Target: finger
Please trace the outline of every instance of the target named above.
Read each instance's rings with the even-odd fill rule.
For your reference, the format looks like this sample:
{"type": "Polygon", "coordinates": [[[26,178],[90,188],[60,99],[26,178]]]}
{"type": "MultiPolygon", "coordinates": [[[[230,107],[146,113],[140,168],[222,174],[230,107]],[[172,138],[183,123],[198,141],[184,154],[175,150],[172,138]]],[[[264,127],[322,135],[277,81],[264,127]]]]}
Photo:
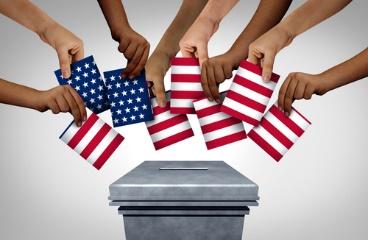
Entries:
{"type": "Polygon", "coordinates": [[[80,127],[82,124],[82,115],[74,98],[70,92],[68,91],[64,96],[69,105],[70,111],[74,118],[74,120],[78,127],[80,127]]]}
{"type": "Polygon", "coordinates": [[[128,63],[127,65],[127,69],[131,69],[130,70],[129,78],[135,77],[135,75],[133,75],[133,71],[137,68],[141,60],[145,49],[142,47],[138,46],[135,52],[133,57],[132,58],[128,63]]]}
{"type": "Polygon", "coordinates": [[[69,112],[69,105],[65,98],[64,99],[63,95],[61,95],[57,97],[56,100],[56,101],[58,105],[60,110],[65,113],[65,112],[69,112]]]}
{"type": "Polygon", "coordinates": [[[215,77],[214,69],[213,66],[209,66],[211,67],[207,68],[207,79],[210,92],[211,95],[213,99],[216,99],[216,96],[218,96],[218,91],[216,82],[215,77]]]}
{"type": "Polygon", "coordinates": [[[314,92],[314,88],[311,86],[313,85],[307,84],[304,94],[303,98],[307,100],[311,99],[312,96],[314,92]]]}
{"type": "Polygon", "coordinates": [[[149,47],[146,47],[144,50],[140,60],[136,67],[131,73],[130,78],[140,75],[141,72],[143,68],[144,68],[147,61],[148,56],[149,52],[149,47]]]}
{"type": "Polygon", "coordinates": [[[294,95],[294,99],[297,99],[298,100],[303,98],[304,97],[304,93],[306,88],[306,83],[301,81],[299,81],[295,90],[294,95]]]}
{"type": "Polygon", "coordinates": [[[118,47],[118,51],[124,54],[128,47],[130,43],[130,41],[120,41],[120,43],[118,47]]]}
{"type": "Polygon", "coordinates": [[[258,65],[263,55],[251,46],[249,48],[248,61],[256,65],[258,65]]]}
{"type": "Polygon", "coordinates": [[[278,102],[278,106],[281,111],[285,110],[284,109],[284,101],[287,89],[289,84],[291,80],[291,76],[289,75],[283,83],[279,91],[278,102]]]}
{"type": "Polygon", "coordinates": [[[207,69],[208,67],[206,63],[205,62],[202,66],[201,71],[201,83],[205,96],[209,99],[207,100],[213,101],[213,100],[208,84],[207,73],[207,69]]]}
{"type": "Polygon", "coordinates": [[[83,120],[84,122],[87,118],[87,114],[85,106],[83,101],[79,94],[71,87],[68,84],[69,91],[71,95],[76,103],[80,113],[83,120]]]}
{"type": "Polygon", "coordinates": [[[202,66],[202,63],[207,60],[208,60],[208,54],[207,43],[203,43],[199,44],[197,48],[197,52],[199,60],[200,66],[202,66]]]}
{"type": "Polygon", "coordinates": [[[75,62],[83,59],[84,57],[84,49],[82,45],[76,52],[72,52],[72,62],[75,62]]]}
{"type": "Polygon", "coordinates": [[[124,55],[127,60],[127,65],[125,70],[123,74],[121,75],[125,77],[130,75],[130,74],[133,69],[133,68],[132,64],[130,64],[133,57],[136,51],[137,51],[138,45],[134,43],[130,44],[124,53],[124,55]]]}
{"type": "Polygon", "coordinates": [[[166,105],[166,98],[164,84],[164,79],[162,79],[154,81],[154,93],[156,97],[158,103],[160,107],[165,107],[166,105]]]}
{"type": "Polygon", "coordinates": [[[49,102],[48,105],[51,111],[55,114],[57,114],[61,112],[61,111],[56,101],[57,100],[53,100],[49,102]]]}
{"type": "Polygon", "coordinates": [[[272,53],[266,53],[264,57],[263,64],[262,77],[265,82],[269,82],[271,78],[274,63],[275,55],[272,53]]]}
{"type": "Polygon", "coordinates": [[[230,79],[232,76],[232,70],[233,70],[231,66],[231,65],[226,64],[226,65],[223,66],[223,69],[225,76],[226,79],[230,79]]]}
{"type": "Polygon", "coordinates": [[[215,99],[215,101],[219,103],[220,102],[219,85],[221,83],[225,80],[225,75],[222,66],[214,66],[213,69],[214,69],[215,79],[215,85],[213,89],[215,89],[215,92],[212,92],[213,95],[215,99]]]}
{"type": "Polygon", "coordinates": [[[56,53],[58,54],[60,68],[63,76],[65,79],[69,78],[71,74],[70,65],[71,64],[70,57],[67,50],[60,50],[56,53]]]}
{"type": "Polygon", "coordinates": [[[286,116],[289,116],[291,112],[291,106],[293,102],[294,98],[295,90],[297,88],[298,82],[296,79],[292,79],[292,80],[289,85],[285,95],[284,104],[284,111],[286,116]]]}

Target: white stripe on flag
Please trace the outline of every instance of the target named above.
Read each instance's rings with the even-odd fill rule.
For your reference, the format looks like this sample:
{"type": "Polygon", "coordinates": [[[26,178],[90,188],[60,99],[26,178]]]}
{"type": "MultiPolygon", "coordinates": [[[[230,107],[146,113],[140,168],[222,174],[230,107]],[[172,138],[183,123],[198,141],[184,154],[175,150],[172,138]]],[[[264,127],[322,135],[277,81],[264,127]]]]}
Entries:
{"type": "Polygon", "coordinates": [[[154,143],[161,140],[174,135],[180,132],[184,131],[188,129],[191,129],[191,127],[189,123],[189,121],[186,121],[168,128],[151,135],[151,138],[154,143]]]}
{"type": "Polygon", "coordinates": [[[108,146],[118,134],[112,127],[109,132],[107,134],[97,146],[90,155],[87,160],[90,164],[94,164],[95,162],[105,150],[108,146]]]}
{"type": "Polygon", "coordinates": [[[275,82],[271,81],[270,81],[267,83],[266,83],[262,80],[262,76],[259,75],[245,69],[241,67],[239,67],[237,74],[238,75],[260,85],[269,89],[272,90],[275,88],[276,84],[275,82]]]}
{"type": "Polygon", "coordinates": [[[299,137],[282,122],[270,112],[269,112],[263,117],[267,120],[277,129],[285,135],[290,141],[294,143],[298,138],[299,137]]]}
{"type": "Polygon", "coordinates": [[[210,132],[207,133],[203,135],[206,142],[210,141],[223,137],[228,136],[235,133],[242,131],[244,131],[243,124],[241,123],[240,123],[226,127],[210,132]]]}
{"type": "Polygon", "coordinates": [[[171,91],[203,91],[202,86],[200,82],[171,82],[171,91]]]}
{"type": "Polygon", "coordinates": [[[73,122],[65,133],[62,135],[61,140],[65,142],[67,145],[68,143],[73,137],[77,132],[79,130],[79,126],[78,128],[76,124],[73,120],[73,122]]]}
{"type": "Polygon", "coordinates": [[[171,99],[170,102],[170,106],[173,107],[178,107],[189,108],[193,108],[193,101],[196,99],[171,99]]]}
{"type": "Polygon", "coordinates": [[[75,148],[74,150],[78,153],[80,154],[91,141],[95,136],[105,123],[100,119],[98,119],[81,140],[75,148]]]}
{"type": "Polygon", "coordinates": [[[231,90],[241,95],[251,99],[257,102],[267,106],[267,104],[270,98],[263,95],[259,93],[247,88],[240,85],[235,82],[233,82],[230,89],[231,90]]]}
{"type": "Polygon", "coordinates": [[[264,113],[261,113],[256,110],[231,99],[232,98],[227,97],[222,104],[237,111],[241,113],[246,113],[246,115],[254,119],[258,120],[262,118],[263,114],[264,113]]]}
{"type": "Polygon", "coordinates": [[[170,110],[168,110],[164,112],[157,115],[154,115],[154,120],[150,121],[147,121],[146,123],[147,127],[150,127],[151,126],[159,123],[172,118],[178,115],[176,114],[172,114],[171,115],[170,110]]]}
{"type": "Polygon", "coordinates": [[[253,129],[253,131],[254,131],[262,138],[268,143],[278,152],[283,156],[288,150],[285,146],[281,143],[271,134],[261,126],[258,126],[253,129]]]}
{"type": "Polygon", "coordinates": [[[212,123],[217,122],[221,120],[226,119],[230,117],[229,115],[222,112],[218,112],[218,113],[213,114],[205,117],[199,118],[200,125],[203,126],[212,123]]]}
{"type": "Polygon", "coordinates": [[[193,104],[195,107],[195,108],[197,111],[200,110],[214,106],[219,104],[218,103],[214,101],[210,101],[206,98],[204,99],[193,102],[193,104]]]}
{"type": "Polygon", "coordinates": [[[176,65],[172,65],[171,68],[171,74],[194,74],[199,75],[201,74],[200,67],[198,66],[186,66],[176,65]]]}
{"type": "Polygon", "coordinates": [[[289,117],[293,122],[295,122],[298,126],[304,130],[306,130],[310,125],[303,117],[299,115],[296,111],[292,110],[289,117]]]}

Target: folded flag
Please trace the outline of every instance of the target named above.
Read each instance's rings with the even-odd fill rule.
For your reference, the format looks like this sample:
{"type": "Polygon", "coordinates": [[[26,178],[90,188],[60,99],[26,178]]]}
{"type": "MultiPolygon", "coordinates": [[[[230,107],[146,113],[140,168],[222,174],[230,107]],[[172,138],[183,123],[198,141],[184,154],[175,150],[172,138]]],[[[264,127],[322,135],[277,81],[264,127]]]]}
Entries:
{"type": "Polygon", "coordinates": [[[193,105],[193,101],[205,96],[201,84],[201,74],[200,70],[199,61],[197,58],[174,58],[171,62],[171,96],[170,105],[171,113],[176,114],[190,114],[195,113],[193,105]]]}
{"type": "Polygon", "coordinates": [[[240,120],[220,111],[221,105],[214,101],[210,102],[207,98],[203,98],[193,102],[196,113],[198,117],[199,121],[206,145],[208,150],[248,138],[247,137],[243,124],[240,120]]]}
{"type": "Polygon", "coordinates": [[[293,108],[291,112],[289,117],[286,117],[278,108],[275,103],[264,116],[261,121],[259,125],[251,130],[248,135],[250,139],[251,139],[273,158],[278,162],[283,156],[293,145],[311,124],[306,118],[293,108]]]}
{"type": "MultiPolygon", "coordinates": [[[[194,134],[190,124],[187,116],[182,114],[174,114],[170,113],[170,102],[167,102],[166,106],[162,108],[158,104],[156,98],[152,98],[152,104],[153,108],[154,120],[146,122],[146,126],[151,137],[154,146],[156,150],[158,150],[184,140],[193,136],[194,134]]],[[[167,93],[167,98],[169,98],[170,93],[167,93]]]]}
{"type": "Polygon", "coordinates": [[[74,121],[67,128],[59,138],[64,142],[71,148],[79,154],[97,169],[99,170],[105,163],[110,157],[113,153],[118,147],[125,138],[117,132],[110,126],[102,120],[94,113],[88,110],[87,111],[88,119],[78,128],[74,121]]]}
{"type": "Polygon", "coordinates": [[[139,77],[132,79],[126,78],[121,80],[122,69],[112,71],[104,72],[105,81],[107,90],[107,95],[112,115],[113,123],[114,127],[124,126],[130,124],[148,121],[153,119],[151,104],[147,83],[145,77],[144,70],[139,77]]]}
{"type": "Polygon", "coordinates": [[[262,69],[258,66],[244,60],[240,64],[239,68],[222,105],[221,111],[250,124],[254,126],[257,126],[262,117],[280,76],[272,72],[271,81],[267,83],[263,82],[262,77],[262,69]]]}
{"type": "Polygon", "coordinates": [[[86,106],[94,112],[96,113],[100,113],[110,108],[109,107],[106,95],[106,91],[104,83],[99,70],[94,60],[93,56],[90,56],[81,60],[71,64],[71,75],[69,79],[64,79],[60,69],[55,71],[55,74],[60,85],[64,85],[68,84],[75,89],[77,93],[81,96],[86,106]]]}

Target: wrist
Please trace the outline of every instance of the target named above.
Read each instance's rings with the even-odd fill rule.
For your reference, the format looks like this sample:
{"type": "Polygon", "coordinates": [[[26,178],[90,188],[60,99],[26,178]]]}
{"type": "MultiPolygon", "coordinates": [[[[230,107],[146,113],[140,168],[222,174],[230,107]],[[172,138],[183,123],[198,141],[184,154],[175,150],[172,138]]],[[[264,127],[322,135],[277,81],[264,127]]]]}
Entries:
{"type": "Polygon", "coordinates": [[[316,78],[318,82],[317,89],[317,94],[322,95],[323,95],[329,91],[333,89],[332,82],[330,77],[328,73],[329,72],[323,72],[321,73],[316,75],[316,78]]]}
{"type": "MultiPolygon", "coordinates": [[[[289,45],[294,39],[296,36],[295,32],[290,28],[289,28],[287,24],[281,23],[277,25],[273,28],[283,37],[281,38],[285,39],[284,42],[285,46],[289,45]]],[[[282,47],[284,47],[283,45],[282,47]]]]}
{"type": "Polygon", "coordinates": [[[43,101],[44,96],[46,93],[46,91],[36,90],[37,89],[32,89],[31,97],[29,98],[30,100],[30,106],[31,108],[40,112],[45,112],[43,111],[47,110],[47,104],[46,106],[44,99],[43,101]]]}
{"type": "Polygon", "coordinates": [[[129,23],[123,23],[118,26],[114,27],[111,27],[111,35],[114,40],[118,42],[128,34],[133,31],[135,31],[130,27],[129,23]]]}

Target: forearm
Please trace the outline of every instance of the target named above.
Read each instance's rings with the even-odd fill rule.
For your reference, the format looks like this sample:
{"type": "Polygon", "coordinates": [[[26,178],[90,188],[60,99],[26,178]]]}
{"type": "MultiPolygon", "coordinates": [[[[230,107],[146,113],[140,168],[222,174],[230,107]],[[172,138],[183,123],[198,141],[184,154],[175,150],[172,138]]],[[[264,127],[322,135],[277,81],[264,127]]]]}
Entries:
{"type": "Polygon", "coordinates": [[[154,51],[154,54],[164,54],[168,56],[168,60],[175,56],[180,49],[179,46],[179,42],[185,33],[195,20],[202,10],[207,2],[207,0],[184,0],[175,18],[168,28],[154,51]]]}
{"type": "Polygon", "coordinates": [[[259,5],[250,22],[249,23],[236,40],[230,49],[229,52],[233,53],[239,60],[246,58],[248,54],[249,45],[256,39],[264,33],[279,23],[287,11],[292,1],[293,0],[280,0],[276,1],[272,0],[261,0],[259,5]]]}
{"type": "Polygon", "coordinates": [[[362,52],[350,59],[320,74],[321,81],[324,81],[324,92],[327,92],[336,88],[340,87],[368,76],[368,48],[362,51],[362,52]]]}
{"type": "Polygon", "coordinates": [[[98,2],[107,22],[111,32],[113,39],[118,40],[118,39],[125,30],[130,27],[123,5],[121,1],[122,0],[98,0],[98,2]]]}
{"type": "Polygon", "coordinates": [[[203,17],[208,19],[215,23],[215,24],[219,24],[224,17],[236,4],[239,0],[209,0],[208,2],[199,16],[199,17],[203,17]]]}
{"type": "Polygon", "coordinates": [[[39,93],[39,91],[38,90],[21,85],[14,83],[6,81],[7,80],[0,79],[0,103],[14,105],[38,110],[40,107],[37,101],[39,93]]]}
{"type": "Polygon", "coordinates": [[[302,33],[335,14],[341,10],[351,2],[351,0],[326,0],[322,1],[318,0],[309,0],[300,7],[294,11],[279,24],[279,26],[290,34],[293,38],[297,36],[302,33]]]}
{"type": "Polygon", "coordinates": [[[39,35],[41,35],[49,25],[54,23],[54,20],[39,8],[27,0],[0,0],[0,13],[8,17],[29,29],[39,35]]]}

